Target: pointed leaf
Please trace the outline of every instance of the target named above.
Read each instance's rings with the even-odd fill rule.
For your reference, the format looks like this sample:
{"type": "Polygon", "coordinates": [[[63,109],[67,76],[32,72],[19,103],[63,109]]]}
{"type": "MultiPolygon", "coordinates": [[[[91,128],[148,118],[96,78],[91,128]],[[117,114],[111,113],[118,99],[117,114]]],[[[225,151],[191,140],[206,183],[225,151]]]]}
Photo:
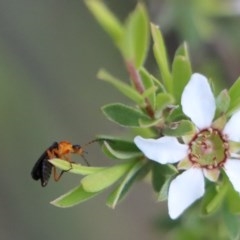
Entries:
{"type": "Polygon", "coordinates": [[[95,193],[90,192],[86,192],[81,185],[75,188],[63,195],[56,199],[51,202],[54,206],[65,208],[74,206],[88,200],[93,197],[97,195],[100,192],[93,192],[95,193]]]}
{"type": "Polygon", "coordinates": [[[170,136],[174,136],[178,137],[193,134],[196,130],[196,128],[191,121],[187,120],[182,120],[178,122],[173,122],[169,124],[165,127],[164,126],[163,131],[162,129],[164,135],[170,136]]]}
{"type": "Polygon", "coordinates": [[[228,191],[226,195],[227,197],[227,204],[229,211],[233,214],[240,214],[240,197],[239,193],[235,191],[231,183],[229,181],[229,186],[228,191]]]}
{"type": "Polygon", "coordinates": [[[94,174],[89,175],[82,179],[81,183],[85,191],[90,192],[97,192],[102,190],[112,185],[124,175],[126,174],[126,173],[132,166],[135,162],[131,161],[120,165],[118,165],[104,169],[94,174]]]}
{"type": "Polygon", "coordinates": [[[151,29],[154,45],[153,44],[153,49],[154,55],[156,60],[165,86],[167,90],[171,93],[172,93],[172,77],[169,69],[168,59],[165,44],[161,33],[157,25],[151,24],[151,29]]]}
{"type": "MultiPolygon", "coordinates": [[[[181,96],[184,88],[190,79],[192,73],[191,68],[191,64],[189,58],[183,55],[175,55],[173,63],[172,71],[173,77],[173,86],[174,94],[177,103],[180,103],[181,96]]],[[[184,45],[180,48],[184,49],[187,47],[184,45]]],[[[183,52],[179,50],[180,54],[181,53],[183,52]]]]}
{"type": "Polygon", "coordinates": [[[135,152],[139,151],[135,144],[132,140],[129,140],[124,138],[106,135],[100,135],[96,137],[98,138],[97,139],[104,141],[102,142],[107,142],[111,147],[112,148],[115,150],[130,152],[135,152]]]}
{"type": "Polygon", "coordinates": [[[102,110],[106,117],[110,120],[122,126],[129,127],[139,127],[139,122],[141,119],[144,120],[148,120],[149,118],[148,116],[144,114],[140,111],[135,109],[135,108],[130,107],[123,104],[117,103],[112,103],[114,104],[109,104],[102,107],[102,110]]]}
{"type": "Polygon", "coordinates": [[[105,70],[100,70],[97,75],[99,79],[103,80],[111,84],[115,87],[122,93],[129,98],[135,102],[140,105],[144,102],[144,97],[133,88],[129,85],[117,79],[110,74],[105,70]]]}
{"type": "Polygon", "coordinates": [[[163,165],[158,163],[153,162],[152,165],[152,181],[153,187],[156,192],[159,192],[163,186],[165,182],[168,178],[172,177],[178,172],[176,168],[174,166],[166,164],[167,165],[163,165]]]}
{"type": "Polygon", "coordinates": [[[158,93],[156,97],[155,118],[159,118],[163,115],[163,111],[169,106],[170,106],[174,103],[174,99],[172,95],[167,93],[158,93]]]}
{"type": "Polygon", "coordinates": [[[125,151],[115,150],[106,142],[105,141],[104,145],[107,150],[108,150],[111,155],[117,159],[125,160],[130,159],[136,158],[137,157],[142,156],[141,152],[137,151],[133,152],[125,151]]]}
{"type": "Polygon", "coordinates": [[[240,233],[239,224],[240,226],[239,216],[235,215],[231,213],[227,210],[225,210],[223,216],[224,225],[225,225],[227,229],[230,236],[229,240],[230,239],[237,240],[240,238],[240,233]]]}
{"type": "Polygon", "coordinates": [[[152,75],[147,72],[147,70],[142,67],[140,70],[140,73],[143,84],[145,88],[144,96],[148,99],[153,109],[155,109],[156,95],[156,89],[157,89],[154,83],[154,81],[152,75]],[[153,89],[153,91],[151,91],[146,97],[146,91],[150,89],[153,89]]]}
{"type": "Polygon", "coordinates": [[[139,3],[136,8],[130,15],[127,20],[126,24],[124,40],[123,46],[122,50],[124,53],[125,58],[129,61],[133,61],[135,67],[138,68],[143,65],[147,53],[149,42],[149,22],[147,13],[145,8],[143,4],[139,3]]]}
{"type": "Polygon", "coordinates": [[[226,113],[230,105],[230,97],[227,90],[225,89],[226,90],[222,90],[217,97],[216,100],[217,111],[222,115],[222,113],[226,113]]]}
{"type": "Polygon", "coordinates": [[[147,128],[155,126],[157,126],[161,125],[161,122],[162,124],[164,120],[161,118],[157,118],[159,119],[155,119],[141,120],[143,119],[139,120],[139,124],[141,128],[147,128]]]}
{"type": "Polygon", "coordinates": [[[166,177],[166,178],[160,190],[158,195],[158,199],[156,200],[161,201],[166,201],[168,198],[168,193],[170,184],[173,179],[173,176],[170,176],[166,177]]]}
{"type": "Polygon", "coordinates": [[[108,198],[107,203],[107,205],[111,207],[111,208],[115,208],[115,207],[122,198],[126,195],[130,188],[137,178],[142,169],[146,166],[146,163],[141,161],[139,161],[130,169],[126,175],[123,180],[117,188],[112,192],[108,198]]]}
{"type": "Polygon", "coordinates": [[[231,101],[230,100],[230,105],[228,110],[228,114],[231,115],[232,113],[240,108],[240,93],[239,95],[240,89],[240,76],[231,87],[229,90],[229,94],[231,101]]]}
{"type": "Polygon", "coordinates": [[[202,213],[206,215],[210,214],[216,211],[221,205],[228,190],[228,185],[225,180],[225,182],[223,182],[221,186],[216,186],[215,184],[211,184],[207,190],[202,201],[202,213]]]}
{"type": "Polygon", "coordinates": [[[102,1],[96,0],[85,0],[85,2],[88,8],[92,13],[104,30],[111,36],[115,43],[119,48],[121,48],[123,33],[124,35],[124,28],[117,18],[114,15],[106,6],[102,1]]]}
{"type": "Polygon", "coordinates": [[[57,159],[53,159],[49,160],[50,163],[59,168],[63,170],[65,170],[69,172],[69,173],[73,173],[83,175],[87,175],[92,174],[104,169],[103,167],[92,167],[80,165],[81,164],[69,163],[69,162],[65,160],[59,159],[55,158],[57,159]]]}

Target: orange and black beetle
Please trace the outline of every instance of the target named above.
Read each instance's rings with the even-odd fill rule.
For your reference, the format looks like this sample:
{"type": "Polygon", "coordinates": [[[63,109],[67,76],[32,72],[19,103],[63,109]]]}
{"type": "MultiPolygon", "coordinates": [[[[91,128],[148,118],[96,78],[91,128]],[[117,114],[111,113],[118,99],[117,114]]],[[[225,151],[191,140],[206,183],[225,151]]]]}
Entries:
{"type": "MultiPolygon", "coordinates": [[[[34,180],[38,180],[40,179],[42,187],[46,186],[48,182],[52,172],[52,168],[53,168],[54,174],[54,180],[57,181],[60,179],[63,173],[70,170],[71,169],[71,164],[69,168],[70,169],[65,171],[61,171],[59,175],[57,174],[56,167],[51,164],[48,160],[50,159],[57,158],[63,159],[69,162],[70,164],[72,163],[71,159],[70,158],[70,154],[80,154],[83,158],[87,165],[90,165],[84,157],[84,152],[83,148],[79,145],[74,145],[69,142],[65,141],[60,141],[62,142],[55,142],[46,150],[43,153],[37,161],[34,166],[31,172],[31,175],[34,180]]],[[[92,141],[93,142],[96,140],[92,141]]]]}

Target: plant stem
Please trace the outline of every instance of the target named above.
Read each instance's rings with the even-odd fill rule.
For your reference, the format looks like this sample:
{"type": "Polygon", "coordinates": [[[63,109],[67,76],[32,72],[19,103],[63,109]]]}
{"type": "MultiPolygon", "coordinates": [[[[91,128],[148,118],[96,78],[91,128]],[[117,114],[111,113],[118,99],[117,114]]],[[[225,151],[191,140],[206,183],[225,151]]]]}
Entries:
{"type": "MultiPolygon", "coordinates": [[[[126,61],[126,64],[127,70],[129,74],[135,88],[139,93],[143,94],[145,90],[144,85],[143,85],[141,77],[139,73],[132,62],[130,61],[126,61]]],[[[151,118],[154,118],[154,110],[153,110],[151,105],[148,99],[146,97],[145,99],[146,105],[145,109],[148,114],[151,118]]]]}

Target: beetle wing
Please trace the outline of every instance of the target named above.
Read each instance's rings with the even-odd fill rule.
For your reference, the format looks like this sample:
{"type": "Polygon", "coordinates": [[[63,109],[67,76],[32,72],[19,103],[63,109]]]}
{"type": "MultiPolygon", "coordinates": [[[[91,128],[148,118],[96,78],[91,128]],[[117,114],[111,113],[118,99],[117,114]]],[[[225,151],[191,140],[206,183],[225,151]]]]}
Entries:
{"type": "Polygon", "coordinates": [[[40,157],[35,164],[31,172],[31,175],[34,180],[41,180],[41,184],[42,186],[46,186],[50,177],[52,169],[52,164],[48,162],[49,158],[47,151],[51,151],[56,148],[58,148],[58,143],[56,142],[54,142],[40,157]]]}

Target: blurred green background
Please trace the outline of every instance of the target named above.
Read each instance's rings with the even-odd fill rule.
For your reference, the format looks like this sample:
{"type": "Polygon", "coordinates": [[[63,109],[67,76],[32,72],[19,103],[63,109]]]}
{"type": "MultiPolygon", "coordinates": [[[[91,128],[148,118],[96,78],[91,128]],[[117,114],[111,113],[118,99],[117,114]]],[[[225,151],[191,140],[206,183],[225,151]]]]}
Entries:
{"type": "MultiPolygon", "coordinates": [[[[50,182],[46,188],[41,188],[40,183],[32,180],[30,174],[33,165],[40,155],[53,141],[68,140],[77,144],[83,144],[94,138],[96,134],[122,134],[122,129],[107,121],[101,113],[100,107],[108,102],[127,101],[108,85],[95,78],[99,68],[103,67],[123,79],[127,76],[120,56],[110,40],[93,18],[81,0],[55,1],[2,0],[0,4],[0,92],[1,126],[0,137],[1,141],[0,200],[0,238],[6,240],[37,239],[88,239],[111,240],[130,239],[134,240],[157,239],[161,236],[170,239],[167,233],[162,235],[156,229],[155,219],[166,213],[166,203],[157,204],[152,190],[147,183],[137,183],[127,199],[114,210],[109,209],[105,204],[106,193],[74,208],[62,209],[51,206],[49,202],[78,184],[79,176],[65,174],[59,183],[50,182]]],[[[219,80],[223,85],[232,82],[239,76],[240,54],[239,7],[233,6],[234,1],[215,1],[215,5],[205,4],[210,1],[173,0],[169,1],[154,0],[146,2],[151,19],[163,29],[170,55],[172,56],[178,45],[184,40],[188,41],[193,62],[194,70],[219,80]]],[[[105,2],[122,20],[134,8],[136,1],[127,1],[109,0],[105,2]]],[[[103,155],[96,144],[88,147],[88,160],[93,165],[108,165],[109,161],[103,155]]],[[[147,65],[152,71],[157,72],[150,53],[147,65]]]]}

